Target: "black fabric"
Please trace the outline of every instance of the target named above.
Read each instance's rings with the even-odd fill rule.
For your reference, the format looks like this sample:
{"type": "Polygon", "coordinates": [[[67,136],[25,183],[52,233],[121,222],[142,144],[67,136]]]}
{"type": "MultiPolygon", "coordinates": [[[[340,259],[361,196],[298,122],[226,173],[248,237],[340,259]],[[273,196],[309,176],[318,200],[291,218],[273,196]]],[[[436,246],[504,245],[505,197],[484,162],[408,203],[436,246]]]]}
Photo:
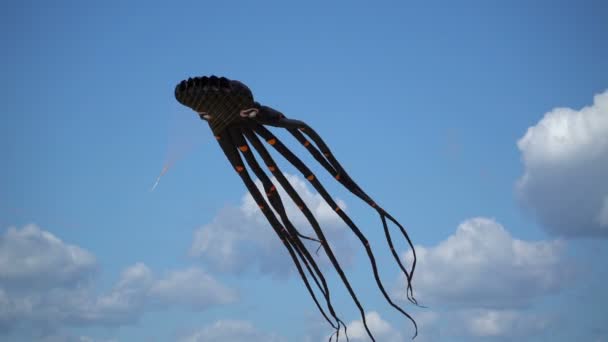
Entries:
{"type": "Polygon", "coordinates": [[[390,305],[409,319],[415,327],[416,332],[414,336],[417,336],[417,325],[414,319],[399,306],[395,304],[386,291],[379,275],[375,257],[370,247],[369,242],[365,236],[350,218],[349,216],[344,213],[322,185],[306,165],[294,154],[271,132],[262,125],[254,125],[254,131],[261,136],[267,141],[274,141],[271,145],[305,176],[330,207],[332,208],[357,237],[364,247],[371,265],[374,274],[374,278],[379,289],[387,301],[390,305]]]}
{"type": "Polygon", "coordinates": [[[402,225],[380,206],[357,185],[348,174],[334,156],[321,137],[309,126],[305,123],[298,120],[288,119],[283,115],[276,115],[268,116],[266,111],[262,111],[259,120],[266,124],[287,129],[311,154],[332,176],[351,192],[373,207],[379,214],[382,221],[386,239],[394,259],[406,277],[407,281],[406,295],[409,301],[416,305],[420,306],[413,295],[413,290],[411,282],[417,262],[417,256],[412,242],[408,234],[402,225]],[[411,271],[409,273],[402,263],[394,247],[387,224],[386,218],[396,224],[413,252],[413,262],[411,271]],[[317,147],[314,146],[301,132],[309,136],[317,147]]]}
{"type": "Polygon", "coordinates": [[[271,132],[264,125],[283,128],[290,132],[299,143],[303,145],[319,164],[347,189],[377,211],[381,219],[385,237],[393,257],[406,277],[407,282],[406,295],[411,304],[419,305],[413,296],[412,281],[417,259],[414,246],[405,228],[361,189],[347,173],[320,136],[304,122],[287,118],[281,112],[254,101],[253,95],[247,86],[240,82],[221,77],[211,76],[184,80],[175,87],[175,96],[178,101],[198,112],[202,119],[207,120],[222,150],[290,255],[305,286],[322,315],[335,331],[329,338],[330,342],[334,336],[338,342],[342,326],[348,342],[346,326],[336,313],[331,301],[330,290],[323,273],[302,240],[306,239],[319,244],[317,251],[322,247],[360,313],[363,325],[371,340],[376,341],[368,326],[363,307],[339,263],[316,218],[289,182],[259,138],[261,137],[302,174],[356,236],[365,250],[372,269],[376,285],[388,303],[413,323],[416,338],[418,329],[414,319],[398,305],[389,296],[380,277],[376,260],[368,240],[354,222],[337,204],[309,168],[271,132]],[[259,164],[249,144],[253,147],[277,181],[302,212],[315,233],[316,238],[301,234],[291,222],[275,185],[259,164]],[[395,249],[388,226],[387,219],[397,226],[413,252],[414,260],[410,272],[402,263],[395,249]],[[266,196],[261,193],[251,178],[247,166],[262,183],[266,196]],[[315,289],[324,297],[329,316],[319,301],[315,289]],[[313,280],[315,287],[311,286],[309,278],[313,280]]]}
{"type": "Polygon", "coordinates": [[[271,210],[248,173],[234,145],[230,139],[230,135],[221,135],[218,141],[224,153],[232,165],[237,171],[248,190],[275,232],[279,237],[288,251],[306,287],[318,308],[326,320],[336,329],[338,328],[328,317],[319,303],[302,268],[290,241],[290,237],[271,210]]]}

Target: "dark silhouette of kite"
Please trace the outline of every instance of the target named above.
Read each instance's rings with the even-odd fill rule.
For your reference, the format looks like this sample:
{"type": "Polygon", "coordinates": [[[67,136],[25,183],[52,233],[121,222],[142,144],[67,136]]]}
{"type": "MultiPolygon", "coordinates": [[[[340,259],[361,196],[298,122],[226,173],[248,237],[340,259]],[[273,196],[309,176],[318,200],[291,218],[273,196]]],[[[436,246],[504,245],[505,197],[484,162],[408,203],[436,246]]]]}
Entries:
{"type": "Polygon", "coordinates": [[[260,137],[303,174],[309,182],[359,239],[369,258],[377,286],[389,304],[410,320],[413,324],[417,336],[417,326],[415,320],[391,299],[380,279],[374,255],[367,239],[357,226],[332,198],[310,169],[271,132],[265,126],[283,127],[299,141],[320,164],[339,182],[351,192],[377,211],[383,224],[385,236],[392,253],[407,282],[406,294],[409,301],[416,305],[411,284],[416,264],[416,256],[413,245],[404,227],[369,196],[354,182],[336,159],[326,144],[316,132],[304,122],[288,118],[278,111],[255,102],[251,90],[241,82],[219,76],[188,78],[175,87],[175,96],[178,101],[198,113],[201,119],[207,121],[221,148],[287,250],[312,298],[323,316],[335,330],[329,340],[335,335],[338,341],[341,326],[347,327],[336,314],[330,299],[330,292],[322,272],[301,240],[306,239],[318,242],[327,255],[360,312],[363,324],[370,339],[375,340],[367,325],[364,310],[334,254],[317,220],[281,171],[262,142],[260,137]],[[308,237],[300,233],[290,221],[276,187],[257,161],[250,146],[255,149],[271,173],[302,212],[314,230],[317,238],[308,237]],[[410,272],[402,263],[394,247],[387,224],[387,219],[396,225],[413,251],[414,258],[410,272]],[[313,291],[308,275],[323,296],[332,319],[329,318],[313,291]],[[262,182],[266,196],[260,192],[245,167],[242,156],[256,177],[262,182]]]}

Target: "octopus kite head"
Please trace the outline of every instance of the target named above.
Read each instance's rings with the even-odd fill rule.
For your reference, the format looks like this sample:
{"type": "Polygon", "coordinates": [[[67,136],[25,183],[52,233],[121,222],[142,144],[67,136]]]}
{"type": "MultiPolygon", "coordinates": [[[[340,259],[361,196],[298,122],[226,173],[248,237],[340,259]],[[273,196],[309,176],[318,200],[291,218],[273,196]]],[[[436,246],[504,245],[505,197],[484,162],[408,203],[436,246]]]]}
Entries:
{"type": "Polygon", "coordinates": [[[203,76],[181,81],[175,88],[175,97],[182,104],[192,109],[200,115],[201,119],[208,121],[211,127],[214,132],[220,132],[231,124],[240,122],[249,118],[255,117],[259,111],[259,105],[254,102],[253,95],[250,89],[244,84],[235,80],[230,80],[224,77],[219,77],[213,76],[209,77],[203,76]]]}

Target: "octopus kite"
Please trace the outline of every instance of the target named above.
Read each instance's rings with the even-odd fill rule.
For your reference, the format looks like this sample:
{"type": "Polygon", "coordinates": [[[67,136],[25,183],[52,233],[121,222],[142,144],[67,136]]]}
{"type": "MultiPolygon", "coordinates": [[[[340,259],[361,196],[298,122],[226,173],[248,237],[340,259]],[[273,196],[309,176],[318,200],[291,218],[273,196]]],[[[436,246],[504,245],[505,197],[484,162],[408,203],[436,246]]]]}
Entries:
{"type": "Polygon", "coordinates": [[[179,102],[195,111],[201,119],[207,121],[222,150],[290,255],[307,289],[320,312],[335,331],[329,338],[330,342],[335,334],[338,341],[341,326],[346,330],[346,325],[337,315],[331,303],[330,292],[324,276],[313,257],[303,243],[303,239],[316,241],[324,251],[359,310],[364,328],[372,341],[376,341],[367,324],[364,309],[334,254],[317,220],[271,156],[262,140],[274,149],[303,175],[356,236],[365,250],[372,268],[376,284],[388,303],[413,323],[416,337],[418,328],[414,319],[390,298],[380,278],[374,254],[366,237],[350,218],[338,205],[310,169],[266,127],[270,126],[286,129],[339,183],[374,209],[379,215],[383,225],[385,237],[394,259],[405,276],[407,283],[406,295],[409,301],[416,305],[411,284],[416,264],[416,256],[413,244],[404,227],[360,188],[342,167],[323,140],[312,128],[302,121],[290,119],[277,110],[260,104],[254,100],[251,90],[243,83],[222,77],[211,76],[190,78],[179,83],[175,89],[175,97],[179,102]],[[256,150],[268,170],[303,214],[315,232],[316,238],[301,234],[290,221],[277,189],[252,152],[252,148],[256,150]],[[413,263],[409,271],[402,263],[395,249],[388,227],[387,219],[395,224],[413,251],[413,263]],[[265,197],[255,184],[246,168],[244,161],[263,185],[265,197]],[[324,298],[326,310],[321,304],[314,291],[310,279],[324,298]]]}

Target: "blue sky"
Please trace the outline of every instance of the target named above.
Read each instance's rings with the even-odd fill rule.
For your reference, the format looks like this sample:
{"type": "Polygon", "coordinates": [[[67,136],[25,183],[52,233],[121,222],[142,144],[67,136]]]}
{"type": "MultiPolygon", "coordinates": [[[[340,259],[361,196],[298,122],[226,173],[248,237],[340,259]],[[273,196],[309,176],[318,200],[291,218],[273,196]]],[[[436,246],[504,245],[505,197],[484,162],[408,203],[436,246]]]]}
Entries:
{"type": "MultiPolygon", "coordinates": [[[[0,68],[2,75],[0,142],[4,167],[0,168],[0,339],[10,341],[149,341],[319,341],[332,331],[324,323],[269,226],[248,205],[245,188],[227,162],[205,124],[172,97],[175,84],[186,77],[215,74],[246,82],[258,101],[310,124],[320,133],[357,182],[405,225],[422,254],[414,289],[428,309],[407,308],[421,322],[420,341],[496,341],[519,339],[538,341],[608,341],[606,306],[608,211],[608,49],[606,44],[608,8],[604,2],[522,1],[499,4],[480,2],[414,4],[402,2],[191,2],[167,3],[107,1],[102,3],[24,1],[0,4],[2,48],[0,68]],[[167,164],[171,166],[154,191],[149,191],[158,175],[167,164]]],[[[407,341],[414,331],[378,294],[364,252],[336,217],[323,214],[321,220],[332,237],[381,341],[407,341]]],[[[386,248],[378,216],[322,173],[303,148],[281,135],[315,170],[375,245],[384,280],[398,299],[401,278],[386,248]]],[[[360,316],[330,268],[325,266],[339,311],[357,342],[360,316]]],[[[283,163],[300,190],[323,212],[322,204],[302,178],[283,163]]],[[[408,260],[406,245],[400,244],[400,253],[408,260]]]]}

